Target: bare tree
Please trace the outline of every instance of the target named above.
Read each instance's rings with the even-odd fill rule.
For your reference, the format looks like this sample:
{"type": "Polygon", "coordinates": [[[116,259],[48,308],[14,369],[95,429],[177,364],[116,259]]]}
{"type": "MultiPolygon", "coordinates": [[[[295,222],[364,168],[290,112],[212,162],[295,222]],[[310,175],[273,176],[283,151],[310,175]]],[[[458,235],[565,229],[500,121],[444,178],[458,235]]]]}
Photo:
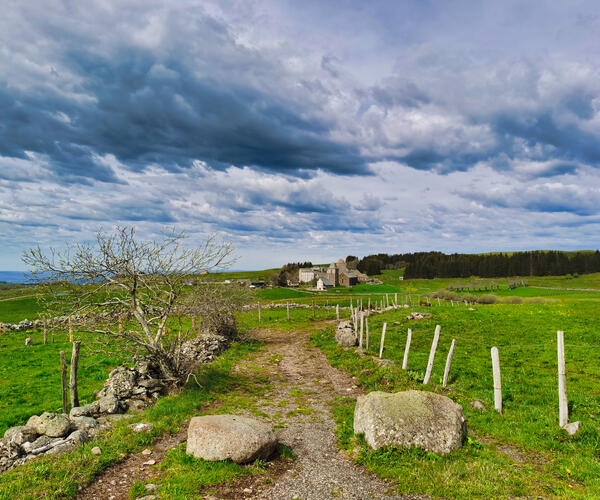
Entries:
{"type": "MultiPolygon", "coordinates": [[[[182,345],[194,332],[183,326],[182,317],[191,314],[199,317],[198,328],[213,327],[220,321],[214,305],[220,304],[220,314],[223,319],[227,299],[224,288],[193,286],[194,277],[212,270],[225,267],[231,263],[232,250],[230,245],[209,237],[201,248],[191,249],[183,246],[184,234],[171,231],[158,241],[141,241],[136,237],[135,228],[118,227],[113,234],[98,233],[95,244],[78,244],[64,251],[51,250],[47,254],[38,247],[26,251],[22,260],[30,266],[37,282],[47,286],[45,315],[60,318],[70,317],[78,330],[95,334],[99,338],[109,339],[105,344],[127,349],[132,353],[143,353],[156,362],[161,369],[163,377],[179,384],[188,376],[189,363],[184,363],[180,355],[182,345]]],[[[219,333],[230,333],[232,326],[230,323],[225,330],[219,333]]],[[[233,316],[229,308],[229,322],[233,316]]]]}

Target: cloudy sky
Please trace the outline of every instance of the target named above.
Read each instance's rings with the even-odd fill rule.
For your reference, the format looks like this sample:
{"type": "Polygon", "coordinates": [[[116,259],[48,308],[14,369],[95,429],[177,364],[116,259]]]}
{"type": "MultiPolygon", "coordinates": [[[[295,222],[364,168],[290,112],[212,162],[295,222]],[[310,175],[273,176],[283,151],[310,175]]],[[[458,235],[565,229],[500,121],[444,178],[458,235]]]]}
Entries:
{"type": "Polygon", "coordinates": [[[3,0],[0,27],[0,269],[24,269],[19,256],[30,246],[55,247],[92,238],[99,228],[109,230],[116,224],[135,225],[144,238],[155,238],[166,225],[185,230],[193,245],[213,233],[233,243],[240,258],[236,268],[249,269],[280,265],[299,258],[322,262],[352,254],[430,250],[470,252],[545,248],[572,249],[600,247],[600,12],[597,1],[518,1],[336,0],[116,1],[3,0]]]}

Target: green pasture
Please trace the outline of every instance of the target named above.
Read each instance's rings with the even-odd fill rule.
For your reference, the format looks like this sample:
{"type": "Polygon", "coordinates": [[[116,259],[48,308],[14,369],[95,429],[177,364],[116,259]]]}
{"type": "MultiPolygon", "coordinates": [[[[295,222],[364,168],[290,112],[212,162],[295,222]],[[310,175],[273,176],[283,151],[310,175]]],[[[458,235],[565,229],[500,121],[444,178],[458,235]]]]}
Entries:
{"type": "Polygon", "coordinates": [[[315,333],[312,340],[326,352],[332,364],[355,375],[367,390],[394,391],[412,389],[424,389],[444,393],[464,406],[469,428],[469,442],[462,450],[443,458],[424,453],[393,450],[374,452],[352,437],[353,401],[337,405],[339,435],[343,446],[350,449],[358,446],[358,460],[381,475],[399,480],[402,493],[423,493],[451,498],[537,496],[591,498],[600,497],[600,430],[599,365],[600,345],[597,323],[598,304],[591,302],[558,304],[482,305],[472,307],[446,305],[398,310],[369,317],[370,344],[365,356],[359,356],[355,349],[344,350],[335,343],[332,330],[315,333]],[[583,428],[573,438],[558,426],[556,330],[565,332],[568,395],[571,421],[581,420],[583,428]],[[499,348],[502,373],[504,412],[501,416],[493,410],[493,393],[490,348],[495,345],[499,348]],[[431,384],[424,388],[422,382],[436,323],[442,326],[431,384]],[[452,339],[457,339],[448,388],[441,388],[441,382],[446,358],[452,339]],[[390,367],[381,367],[371,357],[377,355],[384,321],[387,325],[384,357],[396,363],[390,367]],[[413,330],[407,371],[401,369],[408,328],[413,330]],[[433,313],[433,318],[417,321],[406,319],[407,312],[414,310],[433,313]],[[481,399],[488,408],[487,413],[472,409],[468,404],[474,399],[481,399]]]}

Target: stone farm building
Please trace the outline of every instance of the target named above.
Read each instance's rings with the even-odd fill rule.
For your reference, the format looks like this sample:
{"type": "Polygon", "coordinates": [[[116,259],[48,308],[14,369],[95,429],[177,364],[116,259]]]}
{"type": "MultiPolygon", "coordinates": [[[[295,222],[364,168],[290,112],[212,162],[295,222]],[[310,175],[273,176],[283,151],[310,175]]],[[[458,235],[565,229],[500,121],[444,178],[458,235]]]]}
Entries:
{"type": "Polygon", "coordinates": [[[370,280],[366,275],[356,270],[348,270],[345,260],[341,259],[338,262],[332,263],[327,267],[319,267],[303,268],[299,269],[299,283],[309,283],[317,279],[317,288],[323,290],[335,286],[345,286],[350,287],[360,283],[365,283],[370,280]],[[321,281],[321,287],[319,287],[319,281],[321,281]]]}

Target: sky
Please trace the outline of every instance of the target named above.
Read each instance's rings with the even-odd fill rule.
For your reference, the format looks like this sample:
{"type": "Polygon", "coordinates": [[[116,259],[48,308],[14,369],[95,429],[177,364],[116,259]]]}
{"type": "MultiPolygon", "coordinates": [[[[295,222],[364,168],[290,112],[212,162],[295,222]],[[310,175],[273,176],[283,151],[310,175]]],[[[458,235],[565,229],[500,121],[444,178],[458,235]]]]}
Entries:
{"type": "Polygon", "coordinates": [[[128,1],[4,0],[0,22],[0,270],[25,270],[20,255],[30,247],[55,248],[93,240],[99,230],[109,231],[116,225],[135,226],[141,239],[157,239],[167,226],[186,232],[189,246],[199,245],[210,235],[232,243],[238,256],[237,269],[277,267],[291,261],[327,262],[349,255],[421,251],[476,252],[539,249],[595,249],[600,247],[600,11],[597,1],[514,1],[342,0],[327,2],[314,0],[128,1]]]}

